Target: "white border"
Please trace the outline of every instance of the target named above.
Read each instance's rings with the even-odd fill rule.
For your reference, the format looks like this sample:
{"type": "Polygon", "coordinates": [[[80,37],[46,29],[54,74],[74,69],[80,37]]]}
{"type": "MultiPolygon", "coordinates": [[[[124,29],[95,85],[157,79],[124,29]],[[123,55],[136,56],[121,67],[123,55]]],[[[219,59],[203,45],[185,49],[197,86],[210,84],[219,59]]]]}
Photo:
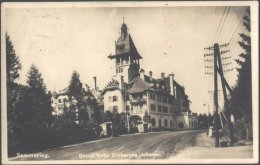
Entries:
{"type": "Polygon", "coordinates": [[[206,1],[189,1],[183,2],[179,1],[175,2],[21,2],[14,2],[10,3],[6,2],[2,3],[1,18],[1,47],[2,45],[1,54],[1,90],[1,94],[2,98],[1,103],[2,139],[2,163],[7,164],[55,164],[74,164],[72,163],[81,164],[122,164],[126,163],[129,164],[136,163],[149,164],[176,163],[180,164],[189,163],[199,164],[216,163],[258,163],[259,159],[258,154],[259,156],[259,143],[258,139],[259,135],[258,103],[259,95],[258,90],[259,85],[258,74],[259,76],[258,67],[259,69],[258,62],[259,58],[258,53],[258,47],[259,43],[258,38],[258,33],[259,29],[258,24],[258,1],[216,1],[212,2],[206,1]],[[151,7],[172,7],[175,6],[251,6],[251,20],[252,24],[251,28],[252,48],[252,70],[253,114],[253,145],[254,143],[253,152],[253,159],[176,159],[172,160],[166,159],[142,160],[73,160],[51,161],[8,161],[7,154],[7,115],[6,108],[7,110],[6,89],[6,62],[5,47],[5,9],[10,8],[68,8],[75,7],[79,8],[86,7],[151,7]]]}

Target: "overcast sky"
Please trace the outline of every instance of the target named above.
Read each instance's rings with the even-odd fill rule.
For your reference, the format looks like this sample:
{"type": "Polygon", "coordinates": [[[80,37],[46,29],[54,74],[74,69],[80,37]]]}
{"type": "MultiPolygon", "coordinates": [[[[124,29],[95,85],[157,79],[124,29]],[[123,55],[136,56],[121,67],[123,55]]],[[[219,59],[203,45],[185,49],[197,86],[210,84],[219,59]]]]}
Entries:
{"type": "MultiPolygon", "coordinates": [[[[213,76],[204,74],[208,69],[204,68],[205,64],[211,65],[204,62],[204,53],[209,53],[203,49],[215,43],[222,43],[231,42],[230,46],[223,49],[230,49],[231,52],[226,54],[225,57],[232,56],[227,62],[233,62],[227,69],[238,67],[233,59],[238,58],[238,54],[242,51],[235,41],[239,40],[238,33],[245,31],[242,22],[242,17],[245,12],[245,7],[213,7],[156,7],[100,8],[42,8],[34,9],[30,8],[18,9],[6,9],[6,21],[5,26],[14,46],[14,48],[22,63],[22,68],[19,83],[26,83],[28,69],[34,63],[39,69],[49,90],[53,91],[55,87],[57,92],[66,87],[69,83],[73,70],[78,71],[82,82],[93,87],[93,76],[97,76],[97,83],[102,90],[115,73],[114,62],[107,58],[109,54],[114,53],[115,47],[114,42],[118,39],[123,16],[135,44],[140,54],[143,58],[141,61],[141,68],[145,69],[146,75],[151,70],[156,78],[160,77],[161,71],[166,74],[175,73],[175,80],[185,87],[185,90],[192,102],[191,107],[192,112],[207,113],[207,107],[203,106],[204,103],[210,104],[210,110],[212,113],[212,101],[208,92],[213,90],[213,76]]],[[[235,83],[237,72],[234,70],[225,74],[227,80],[231,86],[235,83]]]]}

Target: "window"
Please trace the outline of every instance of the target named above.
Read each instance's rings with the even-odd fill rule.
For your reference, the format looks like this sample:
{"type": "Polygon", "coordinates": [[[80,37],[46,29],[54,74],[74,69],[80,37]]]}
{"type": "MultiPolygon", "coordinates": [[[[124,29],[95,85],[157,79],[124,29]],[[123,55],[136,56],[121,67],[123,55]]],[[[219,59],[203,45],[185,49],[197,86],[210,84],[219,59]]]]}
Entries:
{"type": "Polygon", "coordinates": [[[123,72],[123,68],[120,68],[120,72],[123,72]]]}
{"type": "Polygon", "coordinates": [[[164,126],[167,127],[168,127],[168,122],[166,118],[164,121],[164,126]]]}
{"type": "Polygon", "coordinates": [[[117,101],[118,100],[117,96],[113,96],[113,102],[117,101]]]}
{"type": "Polygon", "coordinates": [[[158,112],[161,112],[161,107],[162,106],[158,105],[158,112]]]}
{"type": "Polygon", "coordinates": [[[159,96],[159,101],[162,102],[162,96],[159,96]]]}
{"type": "Polygon", "coordinates": [[[160,95],[157,95],[157,101],[160,101],[160,95]]]}
{"type": "Polygon", "coordinates": [[[170,108],[170,114],[172,114],[172,108],[170,108]]]}
{"type": "Polygon", "coordinates": [[[153,117],[151,121],[152,126],[155,126],[156,125],[155,120],[153,117]]]}
{"type": "Polygon", "coordinates": [[[155,100],[155,94],[151,93],[150,96],[151,100],[155,100]]]}
{"type": "Polygon", "coordinates": [[[170,120],[170,127],[174,126],[172,124],[172,120],[170,120]]]}
{"type": "Polygon", "coordinates": [[[159,127],[161,127],[161,119],[159,119],[159,127]]]}
{"type": "Polygon", "coordinates": [[[151,111],[156,111],[156,109],[155,104],[151,104],[151,111]]]}
{"type": "Polygon", "coordinates": [[[168,113],[168,107],[163,107],[163,111],[164,113],[168,113]]]}
{"type": "Polygon", "coordinates": [[[173,104],[173,102],[172,98],[168,98],[168,102],[169,104],[173,104]]]}
{"type": "Polygon", "coordinates": [[[61,99],[58,99],[58,103],[61,103],[61,99]]]}
{"type": "Polygon", "coordinates": [[[163,97],[163,102],[166,103],[167,103],[167,97],[163,97]]]}
{"type": "Polygon", "coordinates": [[[117,113],[118,111],[118,106],[113,106],[113,113],[117,113]]]}

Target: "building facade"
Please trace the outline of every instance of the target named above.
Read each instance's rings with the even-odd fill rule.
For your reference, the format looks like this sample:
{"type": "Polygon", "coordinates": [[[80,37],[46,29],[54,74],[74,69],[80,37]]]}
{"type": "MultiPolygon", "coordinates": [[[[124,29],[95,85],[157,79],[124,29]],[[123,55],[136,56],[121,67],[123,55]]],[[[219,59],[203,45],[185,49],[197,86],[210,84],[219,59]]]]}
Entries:
{"type": "Polygon", "coordinates": [[[197,115],[191,112],[190,107],[190,101],[185,92],[185,88],[179,84],[177,82],[174,78],[174,74],[165,75],[165,73],[161,73],[161,78],[153,78],[151,70],[147,76],[144,69],[140,69],[140,61],[142,58],[135,46],[131,36],[128,32],[127,26],[124,22],[121,27],[121,34],[115,44],[115,55],[109,55],[108,58],[115,61],[115,74],[112,79],[107,85],[102,92],[104,104],[104,111],[110,111],[115,113],[130,112],[130,117],[137,115],[142,119],[141,124],[143,124],[145,128],[149,130],[156,129],[167,129],[171,130],[192,129],[197,128],[197,115]]]}
{"type": "Polygon", "coordinates": [[[94,116],[94,111],[99,110],[97,101],[95,97],[91,91],[88,85],[86,85],[85,88],[82,88],[84,95],[83,99],[84,105],[83,113],[79,111],[77,105],[77,101],[72,95],[71,99],[68,94],[68,87],[56,93],[55,90],[52,94],[51,103],[51,105],[53,109],[52,114],[54,117],[58,117],[63,115],[67,116],[70,110],[71,112],[71,108],[73,105],[73,114],[75,114],[75,117],[69,117],[67,118],[74,121],[69,121],[71,122],[80,125],[90,125],[95,123],[94,119],[93,114],[94,116]],[[84,122],[87,121],[86,123],[84,122]]]}

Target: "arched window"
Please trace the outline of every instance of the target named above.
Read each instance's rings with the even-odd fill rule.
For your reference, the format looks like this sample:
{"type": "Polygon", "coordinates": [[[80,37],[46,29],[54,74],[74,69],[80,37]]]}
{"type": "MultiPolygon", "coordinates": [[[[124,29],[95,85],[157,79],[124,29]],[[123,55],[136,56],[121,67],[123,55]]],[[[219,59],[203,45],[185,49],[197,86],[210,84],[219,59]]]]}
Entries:
{"type": "Polygon", "coordinates": [[[161,127],[161,119],[159,119],[159,127],[161,127]]]}
{"type": "Polygon", "coordinates": [[[156,125],[155,120],[153,117],[151,122],[152,126],[155,126],[156,125]]]}
{"type": "Polygon", "coordinates": [[[170,120],[170,127],[172,127],[172,120],[170,120]]]}
{"type": "Polygon", "coordinates": [[[164,126],[167,127],[168,127],[168,122],[166,118],[164,121],[164,126]]]}

